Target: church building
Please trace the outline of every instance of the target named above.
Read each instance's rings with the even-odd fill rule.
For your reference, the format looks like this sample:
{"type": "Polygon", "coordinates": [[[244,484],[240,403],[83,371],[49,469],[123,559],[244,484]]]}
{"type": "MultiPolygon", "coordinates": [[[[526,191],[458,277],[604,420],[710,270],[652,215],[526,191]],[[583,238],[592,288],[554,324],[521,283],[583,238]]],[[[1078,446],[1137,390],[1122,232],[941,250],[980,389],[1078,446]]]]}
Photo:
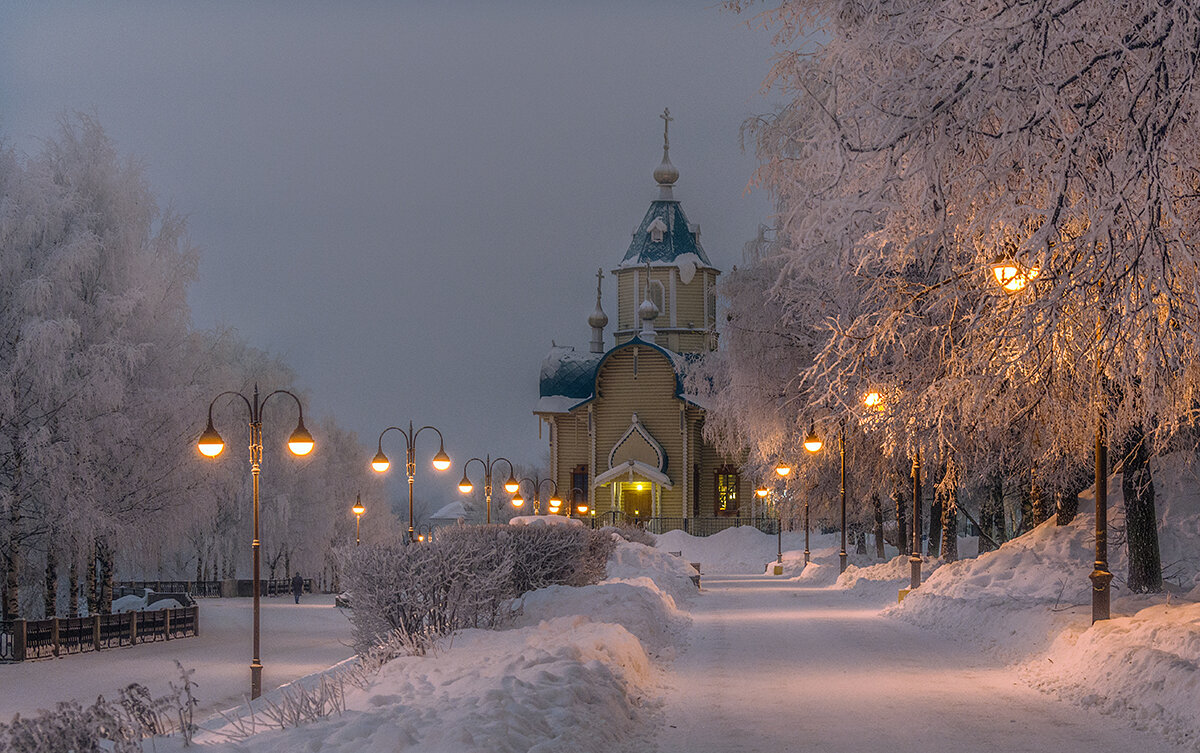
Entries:
{"type": "Polygon", "coordinates": [[[711,264],[701,244],[699,226],[690,223],[672,189],[680,174],[669,160],[669,111],[664,111],[664,158],[653,173],[659,192],[635,230],[621,262],[611,272],[617,281],[617,307],[613,347],[605,349],[605,329],[610,322],[600,303],[603,271],[598,271],[596,308],[588,319],[592,334],[588,351],[554,346],[540,368],[540,397],[534,412],[549,428],[551,474],[562,497],[573,510],[580,501],[586,502],[598,523],[638,522],[660,531],[680,528],[698,533],[710,532],[751,514],[751,481],[740,472],[739,458],[720,455],[702,437],[705,409],[699,398],[684,391],[684,376],[689,363],[717,347],[715,284],[720,271],[711,264]]]}

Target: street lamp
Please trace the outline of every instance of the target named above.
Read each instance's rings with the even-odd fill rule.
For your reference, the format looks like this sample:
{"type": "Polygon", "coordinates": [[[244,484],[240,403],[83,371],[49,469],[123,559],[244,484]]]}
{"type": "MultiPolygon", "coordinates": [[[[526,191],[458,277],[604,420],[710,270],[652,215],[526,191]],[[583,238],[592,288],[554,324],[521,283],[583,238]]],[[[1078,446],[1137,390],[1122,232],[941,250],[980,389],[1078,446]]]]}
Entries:
{"type": "MultiPolygon", "coordinates": [[[[782,542],[781,538],[782,530],[782,519],[778,507],[777,501],[775,508],[777,522],[777,563],[782,566],[782,542]]],[[[762,501],[769,495],[769,491],[765,484],[761,483],[755,490],[755,493],[762,501]]],[[[781,466],[777,466],[776,470],[778,471],[781,466]]]]}
{"type": "MultiPolygon", "coordinates": [[[[807,493],[804,496],[804,531],[805,537],[804,560],[807,565],[811,558],[809,544],[809,499],[807,493]]],[[[786,462],[781,462],[775,466],[775,472],[782,478],[786,479],[789,475],[792,469],[786,462]]],[[[819,450],[819,438],[817,444],[819,450]]]]}
{"type": "Polygon", "coordinates": [[[485,470],[484,485],[486,510],[485,515],[485,522],[490,525],[490,509],[492,494],[492,469],[496,462],[503,461],[508,465],[510,473],[508,479],[504,485],[505,490],[511,493],[517,491],[519,486],[514,476],[513,467],[508,459],[499,457],[494,460],[488,454],[485,461],[474,456],[465,462],[463,467],[464,471],[462,479],[457,486],[462,494],[469,494],[474,488],[465,471],[471,462],[479,462],[485,470]]]}
{"type": "MultiPolygon", "coordinates": [[[[1095,529],[1095,554],[1094,569],[1088,576],[1092,583],[1092,622],[1110,619],[1111,592],[1110,586],[1113,575],[1109,569],[1107,545],[1107,445],[1104,418],[1102,411],[1098,404],[1094,439],[1095,529]]],[[[1012,294],[1020,292],[1041,273],[1038,265],[1027,268],[1008,258],[1002,258],[991,266],[996,283],[1007,293],[1012,294]]],[[[1096,334],[1099,339],[1099,321],[1096,334]]]]}
{"type": "Polygon", "coordinates": [[[552,479],[547,478],[543,479],[536,475],[534,478],[523,477],[518,481],[516,493],[512,499],[512,503],[515,507],[519,507],[524,503],[524,499],[520,496],[520,484],[527,483],[533,486],[534,515],[540,515],[540,493],[542,484],[549,483],[554,487],[548,501],[548,505],[552,512],[556,514],[562,503],[558,496],[557,483],[552,479]]]}
{"type": "MultiPolygon", "coordinates": [[[[840,429],[838,441],[840,465],[840,507],[841,529],[841,547],[839,555],[840,572],[845,572],[848,560],[846,544],[846,474],[845,451],[845,421],[843,417],[839,424],[840,429]]],[[[811,453],[819,451],[823,445],[822,440],[815,434],[815,427],[810,424],[810,430],[804,441],[805,449],[811,453]]]]}
{"type": "Polygon", "coordinates": [[[586,500],[586,494],[581,487],[573,487],[571,494],[572,503],[575,507],[576,512],[581,516],[587,515],[589,510],[589,506],[586,500]]]}
{"type": "Polygon", "coordinates": [[[360,545],[360,523],[362,514],[366,511],[361,502],[361,497],[359,493],[356,497],[356,502],[351,511],[356,515],[356,546],[360,545]]]}
{"type": "Polygon", "coordinates": [[[411,420],[407,432],[402,428],[394,426],[388,427],[381,432],[378,442],[378,450],[371,463],[372,468],[377,472],[383,473],[390,467],[390,462],[382,450],[382,437],[389,431],[394,430],[400,432],[406,439],[406,467],[408,479],[409,515],[409,542],[415,541],[415,534],[413,510],[413,491],[416,467],[415,458],[415,442],[418,435],[426,429],[431,429],[439,435],[439,451],[434,457],[432,463],[436,470],[443,471],[449,468],[451,464],[451,460],[444,450],[444,440],[439,429],[432,426],[424,426],[418,429],[414,430],[411,420]]]}
{"type": "Polygon", "coordinates": [[[260,400],[258,385],[255,384],[252,400],[236,390],[219,393],[210,403],[206,428],[197,441],[197,448],[204,456],[216,458],[224,448],[224,441],[214,427],[212,413],[216,401],[226,395],[240,397],[248,409],[250,433],[250,459],[252,478],[252,515],[253,607],[252,630],[253,654],[251,664],[251,700],[261,696],[262,680],[262,664],[260,658],[260,548],[259,525],[259,479],[263,451],[262,436],[262,410],[269,399],[278,394],[286,394],[297,403],[299,417],[297,426],[288,439],[288,447],[293,454],[300,456],[309,454],[314,448],[314,439],[304,425],[301,401],[288,390],[275,390],[260,400]]]}

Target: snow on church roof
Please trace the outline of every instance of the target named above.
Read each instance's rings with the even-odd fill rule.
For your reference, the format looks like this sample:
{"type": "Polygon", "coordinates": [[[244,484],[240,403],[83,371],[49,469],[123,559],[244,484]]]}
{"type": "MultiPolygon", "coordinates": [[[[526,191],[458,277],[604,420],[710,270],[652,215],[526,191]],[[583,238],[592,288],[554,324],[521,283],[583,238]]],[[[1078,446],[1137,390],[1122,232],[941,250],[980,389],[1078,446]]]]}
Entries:
{"type": "Polygon", "coordinates": [[[694,255],[705,268],[712,266],[699,241],[699,228],[690,224],[678,201],[660,199],[651,202],[650,208],[633,234],[633,238],[620,266],[643,265],[647,263],[658,263],[675,264],[680,257],[689,254],[694,255]],[[667,228],[661,232],[652,232],[663,225],[667,228]],[[656,220],[661,221],[659,225],[655,225],[656,220]]]}

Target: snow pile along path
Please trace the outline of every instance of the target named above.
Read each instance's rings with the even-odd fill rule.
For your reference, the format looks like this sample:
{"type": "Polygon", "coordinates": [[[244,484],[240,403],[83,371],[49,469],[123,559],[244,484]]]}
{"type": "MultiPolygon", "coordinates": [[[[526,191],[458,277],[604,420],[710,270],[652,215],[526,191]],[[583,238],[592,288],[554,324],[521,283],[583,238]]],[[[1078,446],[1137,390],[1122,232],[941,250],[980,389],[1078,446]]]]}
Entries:
{"type": "Polygon", "coordinates": [[[634,634],[652,657],[667,659],[674,657],[674,645],[689,622],[689,616],[677,608],[675,600],[646,576],[611,581],[584,587],[552,586],[527,593],[513,604],[519,613],[512,623],[514,627],[536,626],[540,623],[558,617],[586,614],[591,621],[620,624],[634,634]]]}
{"type": "MultiPolygon", "coordinates": [[[[240,743],[218,743],[209,750],[278,753],[309,750],[327,753],[359,753],[409,750],[424,753],[527,753],[571,750],[582,753],[644,750],[647,715],[654,711],[654,671],[638,639],[621,626],[592,622],[584,617],[562,617],[543,622],[536,626],[504,631],[467,630],[455,637],[451,646],[425,657],[402,657],[387,663],[367,689],[347,692],[347,709],[343,714],[283,732],[266,732],[240,743]]],[[[219,741],[220,735],[206,732],[203,742],[219,741]]]]}
{"type": "MultiPolygon", "coordinates": [[[[1112,619],[1091,625],[1091,572],[1094,555],[1094,515],[1082,511],[1069,526],[1057,526],[1051,521],[987,554],[941,567],[900,605],[884,612],[901,620],[970,641],[1005,660],[1016,663],[1023,678],[1052,695],[1131,720],[1137,725],[1163,733],[1171,740],[1197,745],[1200,735],[1200,588],[1178,592],[1196,582],[1196,555],[1200,550],[1200,528],[1185,529],[1178,521],[1196,521],[1199,497],[1193,490],[1189,495],[1169,498],[1160,507],[1159,530],[1172,532],[1164,539],[1163,552],[1175,582],[1164,594],[1134,595],[1125,590],[1126,554],[1123,546],[1110,546],[1110,568],[1114,574],[1112,619]]],[[[1120,476],[1109,478],[1109,528],[1120,531],[1124,523],[1120,476]]],[[[1156,483],[1166,489],[1183,488],[1177,477],[1192,465],[1167,457],[1156,483]]],[[[1081,495],[1081,511],[1095,508],[1081,495]]]]}
{"type": "Polygon", "coordinates": [[[606,573],[609,581],[647,577],[660,589],[671,596],[677,604],[687,604],[697,592],[693,579],[697,573],[685,558],[676,557],[660,547],[651,547],[621,539],[609,560],[606,573]]]}
{"type": "Polygon", "coordinates": [[[1044,658],[1030,660],[1021,673],[1035,687],[1087,706],[1133,719],[1140,726],[1157,730],[1175,742],[1196,744],[1200,739],[1200,720],[1196,719],[1200,705],[1200,603],[1187,603],[1178,605],[1164,604],[1146,608],[1130,616],[1100,622],[1087,629],[1071,628],[1059,635],[1044,658]]]}

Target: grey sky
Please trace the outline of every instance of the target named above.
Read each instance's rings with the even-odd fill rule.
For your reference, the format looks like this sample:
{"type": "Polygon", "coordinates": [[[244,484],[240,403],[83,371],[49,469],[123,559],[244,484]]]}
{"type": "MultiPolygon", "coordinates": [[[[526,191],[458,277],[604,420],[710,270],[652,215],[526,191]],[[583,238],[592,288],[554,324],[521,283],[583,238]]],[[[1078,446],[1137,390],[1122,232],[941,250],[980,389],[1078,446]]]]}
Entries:
{"type": "MultiPolygon", "coordinates": [[[[6,3],[0,6],[0,133],[21,150],[32,153],[64,110],[94,111],[122,152],[140,157],[159,199],[189,216],[190,240],[202,249],[199,277],[188,296],[197,326],[230,325],[254,345],[279,353],[296,369],[314,415],[332,414],[368,444],[390,423],[432,423],[443,431],[456,466],[430,488],[430,505],[453,498],[462,459],[487,453],[533,464],[546,453],[534,416],[538,370],[552,340],[586,349],[597,267],[614,268],[656,189],[650,176],[661,155],[662,108],[672,111],[672,159],[682,174],[675,190],[715,265],[728,271],[770,210],[763,194],[745,194],[755,159],[738,148],[741,120],[769,108],[757,92],[771,56],[766,33],[748,31],[743,20],[704,2],[306,3],[163,2],[94,4],[6,3]]],[[[422,435],[419,476],[429,480],[432,447],[422,435]]],[[[606,275],[605,308],[614,312],[613,279],[606,275]]],[[[392,457],[404,455],[389,436],[392,457]]]]}

